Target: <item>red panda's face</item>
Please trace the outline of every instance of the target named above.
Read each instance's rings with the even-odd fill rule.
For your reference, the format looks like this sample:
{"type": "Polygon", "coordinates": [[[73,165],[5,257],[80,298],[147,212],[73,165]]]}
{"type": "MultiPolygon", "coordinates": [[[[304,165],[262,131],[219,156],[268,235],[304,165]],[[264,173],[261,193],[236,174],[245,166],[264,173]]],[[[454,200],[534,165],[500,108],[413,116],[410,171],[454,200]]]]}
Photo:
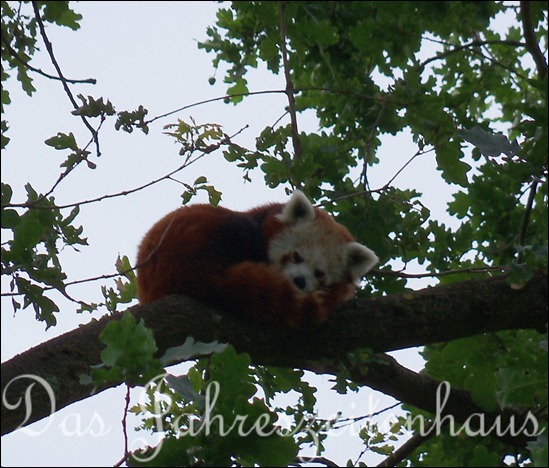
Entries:
{"type": "Polygon", "coordinates": [[[378,260],[374,253],[366,247],[353,241],[348,231],[328,216],[319,216],[305,196],[300,192],[295,192],[277,217],[285,226],[269,241],[268,248],[269,262],[277,266],[303,293],[325,288],[337,283],[355,282],[364,274],[371,269],[378,260]]]}

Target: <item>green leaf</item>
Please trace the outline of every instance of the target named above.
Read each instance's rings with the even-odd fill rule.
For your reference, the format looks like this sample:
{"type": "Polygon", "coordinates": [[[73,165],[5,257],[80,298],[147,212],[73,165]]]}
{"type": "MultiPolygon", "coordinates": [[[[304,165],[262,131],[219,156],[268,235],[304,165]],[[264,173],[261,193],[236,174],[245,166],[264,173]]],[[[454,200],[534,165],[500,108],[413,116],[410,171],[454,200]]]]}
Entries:
{"type": "Polygon", "coordinates": [[[197,185],[204,184],[208,182],[208,179],[204,176],[200,176],[194,181],[193,185],[197,185]]]}
{"type": "Polygon", "coordinates": [[[188,360],[196,357],[207,356],[213,353],[219,353],[224,351],[229,345],[215,341],[211,343],[196,342],[193,337],[187,337],[183,345],[175,347],[168,348],[164,354],[160,359],[161,366],[167,366],[171,364],[188,360]]]}
{"type": "Polygon", "coordinates": [[[449,182],[457,184],[464,187],[468,185],[467,174],[471,169],[470,165],[460,160],[460,154],[451,147],[446,147],[441,145],[436,147],[436,156],[438,167],[442,170],[444,178],[449,182]]]}
{"type": "Polygon", "coordinates": [[[244,96],[249,93],[246,80],[242,78],[239,78],[234,85],[230,87],[227,91],[227,96],[231,96],[230,101],[235,105],[243,100],[244,96]]]}
{"type": "Polygon", "coordinates": [[[202,188],[208,192],[209,199],[209,203],[213,206],[217,206],[221,202],[222,192],[219,191],[214,188],[216,187],[210,186],[206,186],[202,188]]]}
{"type": "Polygon", "coordinates": [[[498,369],[497,376],[499,389],[497,392],[497,399],[500,405],[504,408],[509,406],[518,402],[525,405],[535,405],[535,394],[534,389],[536,389],[539,383],[538,381],[539,377],[538,374],[530,369],[524,368],[520,369],[498,369]]]}
{"type": "Polygon", "coordinates": [[[504,135],[500,133],[496,134],[490,133],[477,126],[475,126],[470,129],[461,129],[457,131],[458,135],[478,148],[482,154],[488,157],[496,157],[503,153],[510,157],[514,156],[520,151],[520,147],[515,139],[511,144],[509,141],[504,135]]]}
{"type": "Polygon", "coordinates": [[[39,243],[42,239],[45,231],[43,226],[35,216],[30,216],[29,213],[20,218],[20,221],[16,227],[14,234],[15,238],[14,242],[22,246],[27,249],[31,249],[39,243]]]}
{"type": "Polygon", "coordinates": [[[6,205],[10,203],[12,196],[13,192],[11,186],[7,184],[3,183],[1,183],[1,203],[2,205],[6,205]]]}
{"type": "Polygon", "coordinates": [[[205,406],[205,396],[198,393],[194,390],[191,380],[186,376],[180,377],[176,377],[170,374],[168,374],[165,379],[170,388],[175,391],[179,393],[179,394],[185,402],[192,402],[196,403],[202,410],[205,406]]]}
{"type": "Polygon", "coordinates": [[[63,133],[59,132],[56,136],[50,138],[45,141],[46,145],[54,147],[57,150],[67,149],[71,149],[77,152],[79,149],[74,136],[72,132],[67,135],[63,133]]]}
{"type": "Polygon", "coordinates": [[[467,193],[461,191],[454,194],[454,200],[448,203],[448,210],[449,214],[454,215],[458,218],[462,219],[466,217],[469,211],[471,200],[467,193]]]}
{"type": "Polygon", "coordinates": [[[18,225],[20,221],[20,217],[16,210],[8,209],[2,209],[1,218],[1,227],[6,228],[13,229],[18,225]]]}
{"type": "Polygon", "coordinates": [[[148,124],[145,120],[146,115],[148,114],[148,110],[143,107],[144,106],[139,106],[136,111],[122,111],[118,112],[117,120],[115,124],[115,129],[117,130],[121,129],[128,133],[132,133],[134,128],[139,128],[144,134],[148,134],[149,130],[148,124]]]}
{"type": "Polygon", "coordinates": [[[190,452],[192,452],[193,440],[191,437],[181,437],[177,439],[170,437],[164,437],[157,447],[149,447],[143,451],[132,453],[130,457],[129,464],[131,466],[155,467],[162,466],[168,467],[173,466],[192,466],[192,462],[190,452]]]}
{"type": "Polygon", "coordinates": [[[69,1],[56,1],[54,2],[44,2],[43,19],[49,22],[53,22],[61,26],[65,26],[71,29],[76,30],[80,28],[79,22],[83,17],[69,8],[69,1]]]}
{"type": "Polygon", "coordinates": [[[77,97],[82,101],[82,106],[79,107],[71,112],[74,115],[78,115],[82,116],[87,117],[110,116],[115,114],[115,110],[111,102],[108,99],[105,103],[102,97],[96,100],[91,95],[86,98],[82,95],[80,93],[77,97]]]}
{"type": "Polygon", "coordinates": [[[18,69],[17,79],[19,80],[24,91],[30,96],[36,91],[36,88],[33,86],[32,81],[33,81],[28,75],[27,70],[24,66],[19,66],[18,69]]]}
{"type": "Polygon", "coordinates": [[[500,457],[498,453],[490,450],[490,452],[485,446],[481,445],[477,445],[473,451],[473,455],[469,463],[469,466],[480,467],[492,467],[497,466],[500,462],[500,457]]]}
{"type": "Polygon", "coordinates": [[[535,467],[543,467],[548,466],[548,439],[547,432],[543,434],[539,435],[535,441],[528,442],[527,446],[531,453],[531,456],[535,467]]]}
{"type": "Polygon", "coordinates": [[[109,322],[99,336],[101,342],[107,346],[101,353],[101,360],[110,369],[102,370],[92,370],[92,378],[97,386],[112,380],[116,381],[121,378],[132,384],[143,383],[163,372],[162,368],[157,360],[153,357],[157,350],[154,338],[151,330],[145,327],[143,319],[136,323],[135,318],[130,312],[125,312],[121,319],[109,322]]]}
{"type": "Polygon", "coordinates": [[[57,323],[54,313],[59,311],[59,309],[55,303],[44,295],[44,289],[21,277],[17,277],[15,280],[18,290],[24,297],[24,302],[23,307],[25,308],[32,304],[37,319],[46,323],[46,328],[49,328],[57,323]]]}

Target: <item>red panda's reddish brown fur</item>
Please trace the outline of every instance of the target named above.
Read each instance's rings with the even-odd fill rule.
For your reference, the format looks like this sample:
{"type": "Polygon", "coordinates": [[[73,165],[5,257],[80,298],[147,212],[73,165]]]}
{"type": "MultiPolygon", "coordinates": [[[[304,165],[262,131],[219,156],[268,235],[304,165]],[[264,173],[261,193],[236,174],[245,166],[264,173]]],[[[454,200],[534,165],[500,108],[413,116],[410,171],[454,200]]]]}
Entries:
{"type": "Polygon", "coordinates": [[[137,263],[138,298],[142,305],[171,294],[184,294],[233,313],[284,324],[293,328],[326,322],[331,311],[352,297],[356,280],[377,262],[377,258],[368,248],[356,243],[347,229],[322,210],[313,207],[301,192],[295,192],[288,204],[272,204],[255,208],[246,212],[236,212],[225,208],[206,205],[193,205],[175,210],[157,222],[145,236],[138,250],[137,263]]]}

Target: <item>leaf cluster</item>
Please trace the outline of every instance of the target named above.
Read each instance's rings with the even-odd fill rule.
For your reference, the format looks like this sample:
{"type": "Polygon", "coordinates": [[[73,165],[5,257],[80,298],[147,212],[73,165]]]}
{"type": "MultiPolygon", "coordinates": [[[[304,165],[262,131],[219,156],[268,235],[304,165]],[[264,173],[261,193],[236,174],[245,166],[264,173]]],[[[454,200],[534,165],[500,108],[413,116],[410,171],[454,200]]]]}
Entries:
{"type": "Polygon", "coordinates": [[[77,206],[67,215],[63,215],[56,205],[53,197],[45,198],[35,192],[31,185],[27,184],[27,204],[32,205],[39,202],[42,209],[27,210],[21,215],[17,210],[9,208],[12,192],[10,185],[2,183],[2,229],[9,229],[13,234],[12,238],[5,241],[1,247],[2,259],[2,273],[11,275],[10,288],[25,297],[22,304],[13,296],[12,303],[15,310],[33,305],[37,319],[45,322],[48,327],[56,324],[54,313],[59,311],[57,305],[43,293],[48,289],[55,289],[66,295],[64,281],[66,277],[61,265],[59,256],[62,246],[70,246],[76,249],[81,245],[87,245],[86,239],[82,237],[83,228],[74,226],[73,222],[80,210],[77,206]]]}
{"type": "MultiPolygon", "coordinates": [[[[294,89],[295,107],[286,107],[289,114],[312,110],[318,118],[319,131],[298,133],[301,151],[294,144],[296,128],[287,123],[266,127],[256,141],[255,151],[231,148],[224,155],[246,170],[260,168],[269,187],[285,184],[302,188],[382,258],[380,268],[359,293],[405,293],[408,279],[394,270],[396,264],[419,264],[443,282],[458,282],[471,277],[472,271],[500,267],[510,272],[509,282],[519,289],[537,269],[547,269],[547,3],[525,1],[518,7],[502,2],[234,2],[218,11],[217,24],[207,29],[208,38],[199,46],[214,55],[213,67],[228,66],[224,79],[236,105],[248,90],[247,72],[262,63],[275,74],[285,74],[287,89],[294,89]],[[452,227],[434,218],[420,191],[401,189],[394,182],[406,165],[383,188],[371,188],[368,177],[380,162],[380,139],[409,130],[419,149],[408,161],[433,154],[441,177],[454,191],[448,206],[452,227]],[[537,48],[545,51],[545,68],[539,58],[537,48]]],[[[476,402],[489,409],[517,406],[546,416],[547,355],[537,344],[545,338],[534,331],[475,337],[426,349],[426,373],[471,392],[476,402]]],[[[408,459],[413,466],[495,466],[514,450],[495,442],[464,441],[441,435],[408,459]]],[[[540,438],[538,451],[517,453],[516,464],[539,458],[546,446],[540,438]]],[[[375,441],[383,447],[384,438],[375,441]]]]}
{"type": "Polygon", "coordinates": [[[286,465],[297,455],[297,446],[291,432],[285,432],[277,423],[278,415],[266,405],[268,398],[264,399],[259,396],[256,379],[247,354],[237,354],[232,346],[198,343],[188,340],[178,351],[168,350],[169,355],[181,359],[183,354],[187,358],[200,354],[212,353],[209,357],[200,359],[183,375],[178,377],[171,375],[147,387],[146,391],[148,400],[144,405],[134,407],[132,411],[146,415],[142,429],[164,434],[159,445],[133,454],[129,462],[130,466],[172,466],[176,459],[177,465],[190,466],[198,465],[217,466],[286,465]]]}
{"type": "MultiPolygon", "coordinates": [[[[31,2],[13,2],[1,1],[1,34],[2,40],[1,59],[2,63],[1,80],[3,84],[13,71],[23,90],[30,96],[36,91],[33,80],[29,74],[29,64],[34,54],[38,49],[37,40],[37,32],[38,24],[35,15],[26,12],[27,8],[31,2]]],[[[79,22],[83,17],[71,9],[68,1],[44,1],[35,2],[44,22],[54,24],[76,30],[80,27],[79,22]]],[[[12,103],[8,89],[2,85],[1,97],[2,117],[5,112],[5,106],[12,103]]],[[[6,134],[8,127],[8,122],[2,118],[1,128],[2,134],[0,147],[4,149],[9,140],[6,134]]]]}

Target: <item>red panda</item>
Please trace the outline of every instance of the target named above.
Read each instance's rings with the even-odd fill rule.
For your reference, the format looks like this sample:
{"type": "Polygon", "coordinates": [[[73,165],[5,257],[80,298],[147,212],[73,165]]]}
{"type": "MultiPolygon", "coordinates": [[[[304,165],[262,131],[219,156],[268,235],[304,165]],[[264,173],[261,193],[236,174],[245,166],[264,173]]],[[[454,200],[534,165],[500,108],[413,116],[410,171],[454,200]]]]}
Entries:
{"type": "Polygon", "coordinates": [[[171,294],[184,294],[232,313],[253,317],[295,328],[319,324],[327,320],[332,310],[352,298],[356,281],[377,263],[378,258],[370,249],[358,243],[344,226],[336,222],[328,213],[313,206],[302,192],[296,190],[287,203],[268,204],[243,212],[202,204],[188,206],[177,209],[158,221],[145,236],[138,249],[137,262],[138,299],[142,305],[171,294]]]}

